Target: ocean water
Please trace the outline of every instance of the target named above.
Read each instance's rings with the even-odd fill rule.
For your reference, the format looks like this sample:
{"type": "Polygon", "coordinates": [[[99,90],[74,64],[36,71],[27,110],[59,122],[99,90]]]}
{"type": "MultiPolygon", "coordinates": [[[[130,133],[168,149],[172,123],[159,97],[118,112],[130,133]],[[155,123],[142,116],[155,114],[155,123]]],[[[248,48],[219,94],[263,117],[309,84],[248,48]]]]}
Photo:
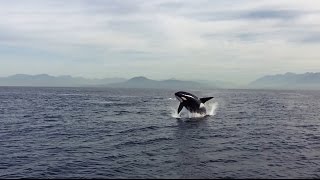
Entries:
{"type": "Polygon", "coordinates": [[[0,87],[0,178],[320,178],[320,91],[282,91],[260,90],[217,90],[189,91],[199,97],[206,96],[215,96],[207,103],[208,115],[203,117],[191,114],[184,110],[180,116],[175,112],[179,104],[174,96],[175,90],[84,88],[42,88],[20,87],[0,87]]]}

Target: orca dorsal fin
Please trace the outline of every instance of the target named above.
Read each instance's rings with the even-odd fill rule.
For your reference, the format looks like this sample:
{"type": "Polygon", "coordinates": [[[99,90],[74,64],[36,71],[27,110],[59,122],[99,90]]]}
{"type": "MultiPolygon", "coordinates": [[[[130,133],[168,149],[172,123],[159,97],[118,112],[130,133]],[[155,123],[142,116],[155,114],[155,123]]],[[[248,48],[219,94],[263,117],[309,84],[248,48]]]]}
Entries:
{"type": "Polygon", "coordinates": [[[183,102],[182,104],[181,102],[178,108],[178,115],[180,113],[183,108],[184,104],[183,106],[183,102]]]}
{"type": "Polygon", "coordinates": [[[204,103],[209,100],[215,97],[203,97],[205,98],[200,98],[200,100],[203,104],[204,103]]]}

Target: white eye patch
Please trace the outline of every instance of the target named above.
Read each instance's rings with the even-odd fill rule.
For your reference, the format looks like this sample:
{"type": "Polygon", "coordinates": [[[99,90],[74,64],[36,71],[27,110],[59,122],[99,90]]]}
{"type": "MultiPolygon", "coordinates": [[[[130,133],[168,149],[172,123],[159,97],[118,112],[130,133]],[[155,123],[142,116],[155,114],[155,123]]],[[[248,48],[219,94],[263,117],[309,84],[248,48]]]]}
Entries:
{"type": "Polygon", "coordinates": [[[188,100],[184,97],[180,97],[185,101],[188,100]]]}

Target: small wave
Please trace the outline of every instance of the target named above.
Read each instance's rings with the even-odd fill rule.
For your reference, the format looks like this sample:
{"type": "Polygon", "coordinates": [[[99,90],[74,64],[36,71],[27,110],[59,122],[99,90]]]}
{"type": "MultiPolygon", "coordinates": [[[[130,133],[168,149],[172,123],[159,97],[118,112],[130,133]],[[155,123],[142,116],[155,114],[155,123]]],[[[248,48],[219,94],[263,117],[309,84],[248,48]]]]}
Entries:
{"type": "Polygon", "coordinates": [[[85,102],[91,103],[94,104],[113,104],[117,102],[111,101],[106,101],[92,100],[86,100],[85,102]]]}
{"type": "Polygon", "coordinates": [[[122,148],[126,148],[135,146],[148,145],[156,143],[160,143],[164,141],[170,141],[174,139],[167,137],[158,137],[156,138],[144,140],[131,140],[114,145],[115,147],[119,149],[122,148]]]}
{"type": "Polygon", "coordinates": [[[122,110],[117,110],[112,112],[116,113],[116,115],[120,115],[132,113],[130,111],[122,110]]]}
{"type": "Polygon", "coordinates": [[[155,130],[159,128],[158,126],[146,126],[148,127],[136,128],[134,130],[134,128],[122,131],[118,132],[121,134],[128,133],[133,133],[141,131],[145,132],[146,131],[151,130],[155,130]]]}
{"type": "Polygon", "coordinates": [[[73,93],[67,94],[69,93],[65,93],[63,94],[58,94],[58,96],[84,96],[84,94],[77,93],[73,93]]]}
{"type": "Polygon", "coordinates": [[[46,115],[45,114],[44,119],[59,119],[63,117],[62,115],[46,115]]]}

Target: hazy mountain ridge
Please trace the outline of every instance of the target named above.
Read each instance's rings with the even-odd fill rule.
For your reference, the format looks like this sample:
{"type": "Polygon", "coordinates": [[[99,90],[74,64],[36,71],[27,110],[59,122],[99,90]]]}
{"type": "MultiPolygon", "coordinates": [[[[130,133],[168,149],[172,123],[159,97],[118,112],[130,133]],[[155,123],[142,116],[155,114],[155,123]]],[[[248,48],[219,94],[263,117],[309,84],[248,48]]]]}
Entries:
{"type": "Polygon", "coordinates": [[[51,76],[47,74],[32,75],[20,74],[10,76],[6,77],[0,77],[0,86],[38,86],[59,87],[63,86],[67,87],[90,86],[102,86],[106,84],[126,81],[126,79],[122,78],[113,78],[93,79],[89,79],[81,77],[73,77],[68,75],[58,76],[51,76]]]}
{"type": "Polygon", "coordinates": [[[152,88],[175,89],[202,89],[206,88],[223,89],[247,88],[260,89],[320,89],[320,72],[314,73],[310,72],[302,74],[288,73],[283,74],[269,75],[261,77],[245,86],[240,86],[233,83],[215,80],[210,81],[206,80],[178,80],[173,78],[165,80],[154,80],[141,76],[134,77],[130,79],[120,78],[113,78],[91,79],[80,77],[73,77],[69,75],[57,76],[53,76],[46,74],[30,75],[22,74],[18,74],[6,77],[0,77],[0,86],[29,86],[42,87],[40,86],[49,87],[79,87],[83,86],[86,87],[90,86],[95,87],[141,88],[152,88]]]}
{"type": "Polygon", "coordinates": [[[108,84],[107,86],[111,87],[130,88],[159,88],[170,89],[187,88],[191,88],[195,89],[202,88],[215,88],[217,87],[213,85],[200,83],[192,81],[185,81],[173,79],[158,81],[160,80],[152,80],[142,76],[138,76],[140,77],[135,77],[128,80],[124,82],[108,84]]]}
{"type": "Polygon", "coordinates": [[[71,87],[90,86],[107,87],[130,88],[162,88],[166,89],[179,88],[195,88],[193,89],[202,88],[216,88],[216,86],[210,84],[202,83],[191,81],[185,81],[173,79],[163,80],[159,81],[146,78],[142,76],[135,77],[128,80],[123,78],[115,78],[93,79],[89,79],[81,77],[73,77],[68,75],[60,76],[53,76],[46,74],[31,75],[23,74],[17,74],[12,76],[4,77],[0,77],[0,86],[32,86],[39,87],[43,86],[50,87],[71,87]]]}
{"type": "Polygon", "coordinates": [[[249,84],[249,87],[254,88],[263,88],[282,89],[320,89],[320,74],[319,72],[315,73],[309,72],[302,74],[297,74],[288,72],[288,73],[283,74],[271,75],[264,76],[254,81],[249,84]]]}

